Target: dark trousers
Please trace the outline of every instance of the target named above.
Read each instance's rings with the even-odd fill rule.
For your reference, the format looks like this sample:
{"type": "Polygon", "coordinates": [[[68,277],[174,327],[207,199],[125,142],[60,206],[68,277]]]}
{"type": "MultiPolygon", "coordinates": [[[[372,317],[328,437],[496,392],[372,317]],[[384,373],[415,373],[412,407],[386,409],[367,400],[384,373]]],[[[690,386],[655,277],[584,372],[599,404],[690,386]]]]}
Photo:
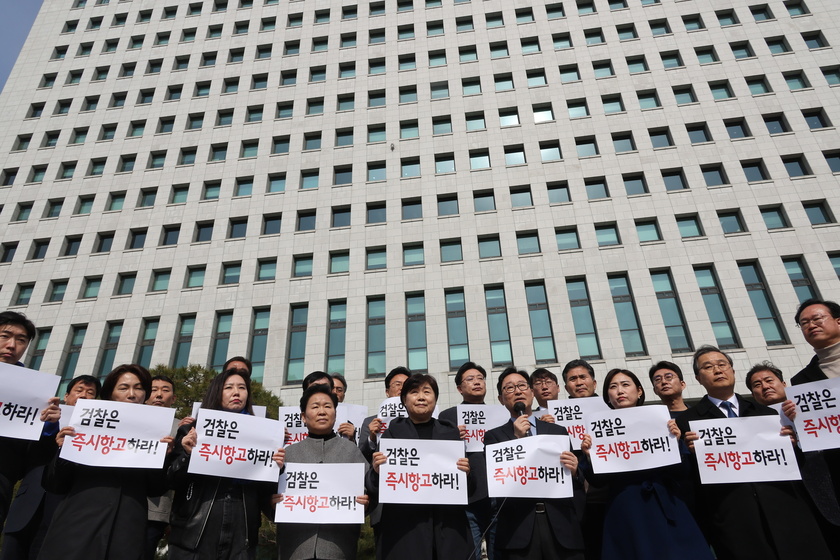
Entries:
{"type": "Polygon", "coordinates": [[[499,556],[503,560],[584,560],[583,551],[564,549],[555,539],[546,513],[536,513],[533,534],[527,547],[521,549],[501,551],[499,556]]]}

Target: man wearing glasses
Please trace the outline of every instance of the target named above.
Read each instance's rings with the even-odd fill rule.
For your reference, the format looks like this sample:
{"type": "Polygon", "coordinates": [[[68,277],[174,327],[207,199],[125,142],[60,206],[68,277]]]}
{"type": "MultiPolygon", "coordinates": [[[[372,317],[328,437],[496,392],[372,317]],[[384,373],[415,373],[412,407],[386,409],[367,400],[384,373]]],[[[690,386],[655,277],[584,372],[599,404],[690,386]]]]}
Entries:
{"type": "MultiPolygon", "coordinates": [[[[696,518],[719,560],[740,560],[748,558],[832,558],[809,506],[801,482],[781,481],[700,485],[699,475],[695,469],[694,476],[697,504],[696,518]]],[[[689,422],[695,420],[777,415],[775,410],[741,397],[735,393],[735,374],[730,356],[714,346],[705,345],[699,348],[694,354],[692,363],[697,381],[706,389],[707,394],[696,404],[678,416],[677,423],[691,449],[699,434],[690,430],[689,422]]]]}
{"type": "Polygon", "coordinates": [[[681,369],[674,363],[667,361],[660,361],[651,367],[649,371],[649,377],[653,387],[654,392],[668,408],[671,418],[676,418],[679,414],[688,409],[683,399],[682,394],[686,386],[681,369]]]}
{"type": "Polygon", "coordinates": [[[795,316],[795,320],[805,339],[815,349],[815,355],[806,367],[794,376],[791,381],[793,385],[822,380],[840,376],[840,306],[836,302],[810,299],[800,305],[795,316]]]}
{"type": "MultiPolygon", "coordinates": [[[[576,477],[574,498],[556,499],[507,498],[500,504],[496,531],[495,546],[501,557],[511,560],[582,560],[584,544],[581,528],[582,500],[583,486],[577,470],[578,459],[571,451],[561,453],[560,460],[576,477]]],[[[499,402],[507,408],[511,415],[510,420],[501,426],[488,431],[485,435],[485,445],[493,444],[538,434],[568,435],[566,429],[561,426],[544,422],[532,416],[532,403],[534,396],[527,373],[510,366],[502,372],[497,384],[499,402]]]]}
{"type": "Polygon", "coordinates": [[[557,376],[552,372],[545,368],[539,368],[531,373],[530,381],[536,398],[539,405],[533,412],[539,412],[538,418],[544,421],[554,423],[555,419],[551,414],[547,412],[548,406],[548,401],[559,399],[559,386],[557,376]]]}

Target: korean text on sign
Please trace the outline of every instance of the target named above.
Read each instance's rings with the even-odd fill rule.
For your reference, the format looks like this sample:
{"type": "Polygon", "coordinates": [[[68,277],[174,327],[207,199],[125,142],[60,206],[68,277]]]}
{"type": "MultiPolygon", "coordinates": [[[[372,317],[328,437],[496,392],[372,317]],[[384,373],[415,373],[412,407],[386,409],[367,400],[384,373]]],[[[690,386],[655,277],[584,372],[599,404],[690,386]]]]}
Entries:
{"type": "Polygon", "coordinates": [[[301,414],[300,408],[296,406],[281,406],[279,409],[279,418],[288,433],[288,436],[285,441],[285,446],[300,442],[308,436],[308,430],[304,424],[301,414]]]}
{"type": "Polygon", "coordinates": [[[55,395],[60,380],[58,376],[44,373],[10,364],[0,363],[0,437],[6,437],[29,440],[38,440],[42,432],[43,424],[40,420],[40,411],[47,406],[48,399],[55,395]]]}
{"type": "Polygon", "coordinates": [[[509,420],[510,414],[505,407],[498,405],[483,405],[461,404],[457,406],[457,423],[466,427],[467,434],[465,439],[467,452],[475,452],[484,450],[483,438],[487,430],[500,426],[509,420]]]}
{"type": "Polygon", "coordinates": [[[387,461],[380,466],[379,479],[379,502],[384,503],[442,504],[467,505],[467,481],[465,473],[457,469],[457,461],[465,455],[464,443],[460,441],[422,440],[408,440],[383,438],[380,443],[380,451],[386,455],[387,461]]]}
{"type": "Polygon", "coordinates": [[[810,451],[831,449],[840,447],[840,395],[840,378],[833,378],[827,380],[808,383],[787,388],[786,395],[796,404],[796,415],[794,422],[799,440],[799,445],[803,451],[810,451]]]}
{"type": "MultiPolygon", "coordinates": [[[[580,442],[586,432],[586,427],[583,419],[586,414],[594,412],[610,410],[601,397],[588,397],[586,398],[568,399],[548,401],[547,406],[548,411],[554,418],[556,423],[565,427],[571,439],[572,449],[580,450],[580,442]]],[[[543,412],[537,412],[538,417],[543,412]]]]}
{"type": "Polygon", "coordinates": [[[197,444],[190,456],[189,473],[272,482],[278,480],[279,468],[272,458],[274,451],[283,445],[284,433],[283,426],[279,421],[242,414],[206,409],[200,409],[195,428],[197,433],[197,444]]]}
{"type": "Polygon", "coordinates": [[[170,434],[174,416],[174,409],[155,407],[132,403],[79,399],[67,424],[75,429],[75,436],[65,438],[60,454],[62,458],[81,464],[105,467],[162,468],[168,446],[160,440],[170,434]]]}
{"type": "Polygon", "coordinates": [[[573,474],[560,463],[560,453],[570,450],[570,440],[568,436],[543,434],[490,445],[486,446],[485,453],[489,496],[494,497],[565,498],[571,497],[573,493],[573,474]]]}
{"type": "Polygon", "coordinates": [[[592,446],[590,456],[594,472],[599,474],[642,470],[675,464],[680,462],[679,448],[677,438],[670,433],[667,426],[670,416],[666,407],[662,405],[654,405],[592,413],[585,416],[587,432],[592,438],[592,446]]]}
{"type": "Polygon", "coordinates": [[[355,524],[364,523],[364,506],[357,503],[356,497],[364,494],[364,467],[363,463],[331,464],[287,463],[277,492],[283,495],[283,501],[276,506],[275,521],[281,523],[355,524]]]}
{"type": "Polygon", "coordinates": [[[767,416],[690,421],[690,429],[700,437],[694,442],[695,454],[702,484],[793,480],[801,479],[790,438],[780,435],[779,419],[775,415],[767,416]]]}

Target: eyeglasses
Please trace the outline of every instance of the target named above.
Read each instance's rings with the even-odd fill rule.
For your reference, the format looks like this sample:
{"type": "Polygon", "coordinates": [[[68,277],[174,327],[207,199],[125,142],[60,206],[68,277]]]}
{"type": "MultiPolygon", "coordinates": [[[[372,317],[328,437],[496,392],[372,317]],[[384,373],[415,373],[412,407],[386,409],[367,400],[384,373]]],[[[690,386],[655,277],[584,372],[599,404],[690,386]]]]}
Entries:
{"type": "Polygon", "coordinates": [[[462,380],[462,384],[467,383],[465,384],[470,384],[475,382],[477,381],[483,383],[485,382],[485,378],[482,376],[470,376],[472,377],[463,378],[462,380]]]}
{"type": "Polygon", "coordinates": [[[514,385],[509,385],[502,387],[503,393],[507,394],[511,394],[515,392],[523,392],[527,391],[530,387],[527,383],[522,382],[514,385]]]}
{"type": "Polygon", "coordinates": [[[537,379],[532,382],[533,387],[537,387],[544,386],[549,387],[556,384],[557,383],[553,380],[549,379],[537,379]]]}
{"type": "Polygon", "coordinates": [[[809,326],[809,324],[813,324],[816,327],[821,326],[829,317],[825,315],[819,315],[808,319],[801,319],[798,323],[798,327],[803,330],[809,326]]]}
{"type": "Polygon", "coordinates": [[[674,373],[669,372],[663,375],[658,375],[653,377],[653,383],[657,385],[662,383],[663,381],[670,382],[679,377],[674,373]]]}
{"type": "Polygon", "coordinates": [[[731,363],[720,361],[722,362],[712,363],[706,364],[698,368],[705,373],[709,373],[716,370],[725,371],[731,368],[731,363]]]}

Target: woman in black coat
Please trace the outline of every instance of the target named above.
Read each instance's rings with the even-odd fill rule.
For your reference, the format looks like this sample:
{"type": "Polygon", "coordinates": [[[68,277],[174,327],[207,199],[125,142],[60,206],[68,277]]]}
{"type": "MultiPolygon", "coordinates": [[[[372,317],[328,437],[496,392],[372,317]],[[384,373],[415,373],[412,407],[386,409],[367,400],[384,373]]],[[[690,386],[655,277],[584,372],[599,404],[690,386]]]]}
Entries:
{"type": "MultiPolygon", "coordinates": [[[[175,449],[167,461],[167,475],[170,485],[175,491],[170,522],[171,530],[169,537],[170,560],[202,560],[210,558],[218,560],[253,560],[255,557],[262,511],[270,516],[272,496],[277,484],[187,473],[189,458],[198,440],[194,421],[179,428],[175,443],[175,449]]],[[[202,408],[253,415],[250,376],[245,369],[229,369],[212,380],[202,403],[202,408]]],[[[276,451],[273,458],[282,467],[283,449],[276,451]]]]}
{"type": "MultiPolygon", "coordinates": [[[[52,462],[46,466],[42,482],[45,490],[66,496],[56,509],[38,558],[45,560],[141,560],[144,555],[145,532],[148,510],[147,497],[161,495],[166,489],[164,472],[160,469],[142,469],[86,466],[60,458],[57,453],[52,462]]],[[[149,372],[140,365],[119,365],[106,377],[101,390],[102,399],[143,405],[151,390],[152,381],[149,372]]],[[[76,435],[72,427],[64,427],[56,438],[60,448],[66,436],[76,435]]],[[[172,441],[167,435],[163,440],[172,441]]]]}
{"type": "MultiPolygon", "coordinates": [[[[421,560],[440,559],[465,559],[471,556],[472,538],[464,506],[453,505],[384,504],[376,550],[377,559],[421,560]]],[[[439,392],[437,382],[431,375],[414,374],[404,382],[400,398],[408,413],[408,418],[399,418],[392,420],[382,437],[402,439],[436,439],[461,441],[459,429],[447,422],[432,418],[439,392]]],[[[378,469],[386,460],[386,455],[377,451],[373,456],[373,467],[376,473],[371,478],[371,482],[378,485],[378,469]]],[[[458,459],[458,469],[469,474],[469,463],[467,457],[458,459]]],[[[376,492],[376,487],[368,487],[370,493],[376,492]]]]}

